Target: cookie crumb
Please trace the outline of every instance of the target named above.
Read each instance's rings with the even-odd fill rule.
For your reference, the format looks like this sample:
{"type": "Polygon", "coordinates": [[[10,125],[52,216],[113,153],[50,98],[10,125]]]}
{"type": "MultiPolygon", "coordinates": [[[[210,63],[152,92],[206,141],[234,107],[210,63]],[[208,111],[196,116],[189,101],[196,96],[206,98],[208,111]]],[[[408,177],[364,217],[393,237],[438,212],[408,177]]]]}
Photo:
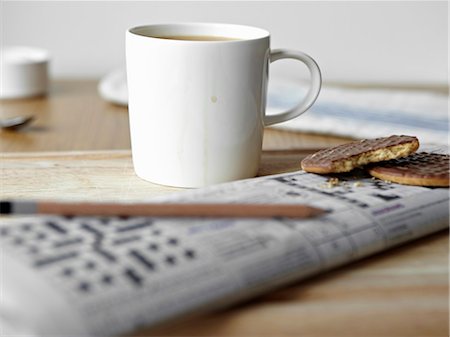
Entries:
{"type": "Polygon", "coordinates": [[[332,188],[340,185],[340,183],[339,179],[334,177],[335,178],[330,178],[326,183],[326,187],[328,188],[332,188]]]}

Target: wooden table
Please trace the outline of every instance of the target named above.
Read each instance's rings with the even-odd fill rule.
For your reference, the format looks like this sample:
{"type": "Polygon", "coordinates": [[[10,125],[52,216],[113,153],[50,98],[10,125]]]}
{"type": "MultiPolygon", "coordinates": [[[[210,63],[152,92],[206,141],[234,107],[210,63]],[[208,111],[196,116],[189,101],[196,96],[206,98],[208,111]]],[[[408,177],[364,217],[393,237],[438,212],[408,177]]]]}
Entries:
{"type": "MultiPolygon", "coordinates": [[[[448,232],[444,231],[350,265],[292,285],[249,302],[229,309],[135,333],[133,336],[366,336],[448,336],[448,232]]],[[[137,200],[177,190],[143,182],[134,175],[130,159],[127,109],[103,101],[97,96],[95,80],[78,81],[55,81],[50,94],[46,97],[24,100],[0,102],[0,117],[28,114],[36,115],[36,122],[19,132],[0,132],[1,171],[0,184],[1,198],[57,198],[65,200],[137,200]]],[[[265,133],[261,175],[298,169],[299,160],[312,148],[338,144],[347,140],[343,138],[297,133],[267,129],[265,133]]]]}

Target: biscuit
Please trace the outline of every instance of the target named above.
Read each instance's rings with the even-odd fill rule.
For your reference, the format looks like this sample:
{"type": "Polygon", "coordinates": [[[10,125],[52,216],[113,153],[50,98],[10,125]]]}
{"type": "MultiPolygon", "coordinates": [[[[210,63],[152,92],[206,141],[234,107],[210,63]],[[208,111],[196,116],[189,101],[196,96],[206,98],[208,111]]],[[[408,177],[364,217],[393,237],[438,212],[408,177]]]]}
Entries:
{"type": "Polygon", "coordinates": [[[301,161],[301,166],[304,171],[322,174],[348,172],[356,168],[369,164],[407,156],[416,151],[419,146],[419,142],[417,138],[412,136],[398,135],[393,136],[366,140],[357,141],[322,150],[314,154],[308,156],[301,161]]]}
{"type": "Polygon", "coordinates": [[[423,153],[415,153],[405,158],[396,159],[383,163],[375,164],[369,167],[368,170],[369,174],[380,179],[401,184],[421,186],[434,186],[449,187],[449,155],[421,152],[423,153]]]}

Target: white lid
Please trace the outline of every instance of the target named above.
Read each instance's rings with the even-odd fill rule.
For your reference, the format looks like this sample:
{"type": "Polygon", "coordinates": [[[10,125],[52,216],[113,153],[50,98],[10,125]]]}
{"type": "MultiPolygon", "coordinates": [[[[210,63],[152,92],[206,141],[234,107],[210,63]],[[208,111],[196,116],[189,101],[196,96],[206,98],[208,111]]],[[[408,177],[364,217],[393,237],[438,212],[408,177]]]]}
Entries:
{"type": "Polygon", "coordinates": [[[0,62],[6,64],[21,64],[40,63],[49,61],[49,55],[48,51],[39,48],[23,46],[6,46],[0,49],[0,62]]]}

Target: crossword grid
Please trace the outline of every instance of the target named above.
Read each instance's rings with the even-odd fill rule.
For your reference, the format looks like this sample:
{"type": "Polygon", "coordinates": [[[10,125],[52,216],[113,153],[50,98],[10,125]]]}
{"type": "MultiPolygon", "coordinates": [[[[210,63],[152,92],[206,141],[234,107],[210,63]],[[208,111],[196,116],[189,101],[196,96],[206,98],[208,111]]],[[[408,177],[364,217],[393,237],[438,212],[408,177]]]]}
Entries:
{"type": "Polygon", "coordinates": [[[24,223],[19,225],[5,226],[0,229],[0,237],[2,244],[7,245],[17,252],[22,260],[34,268],[43,271],[59,284],[74,294],[91,295],[126,283],[130,286],[136,288],[143,286],[148,278],[162,270],[178,268],[177,266],[197,259],[198,252],[193,247],[185,246],[182,240],[178,237],[169,233],[160,226],[156,226],[152,220],[147,218],[120,219],[114,218],[53,218],[44,218],[38,223],[24,223]]]}

